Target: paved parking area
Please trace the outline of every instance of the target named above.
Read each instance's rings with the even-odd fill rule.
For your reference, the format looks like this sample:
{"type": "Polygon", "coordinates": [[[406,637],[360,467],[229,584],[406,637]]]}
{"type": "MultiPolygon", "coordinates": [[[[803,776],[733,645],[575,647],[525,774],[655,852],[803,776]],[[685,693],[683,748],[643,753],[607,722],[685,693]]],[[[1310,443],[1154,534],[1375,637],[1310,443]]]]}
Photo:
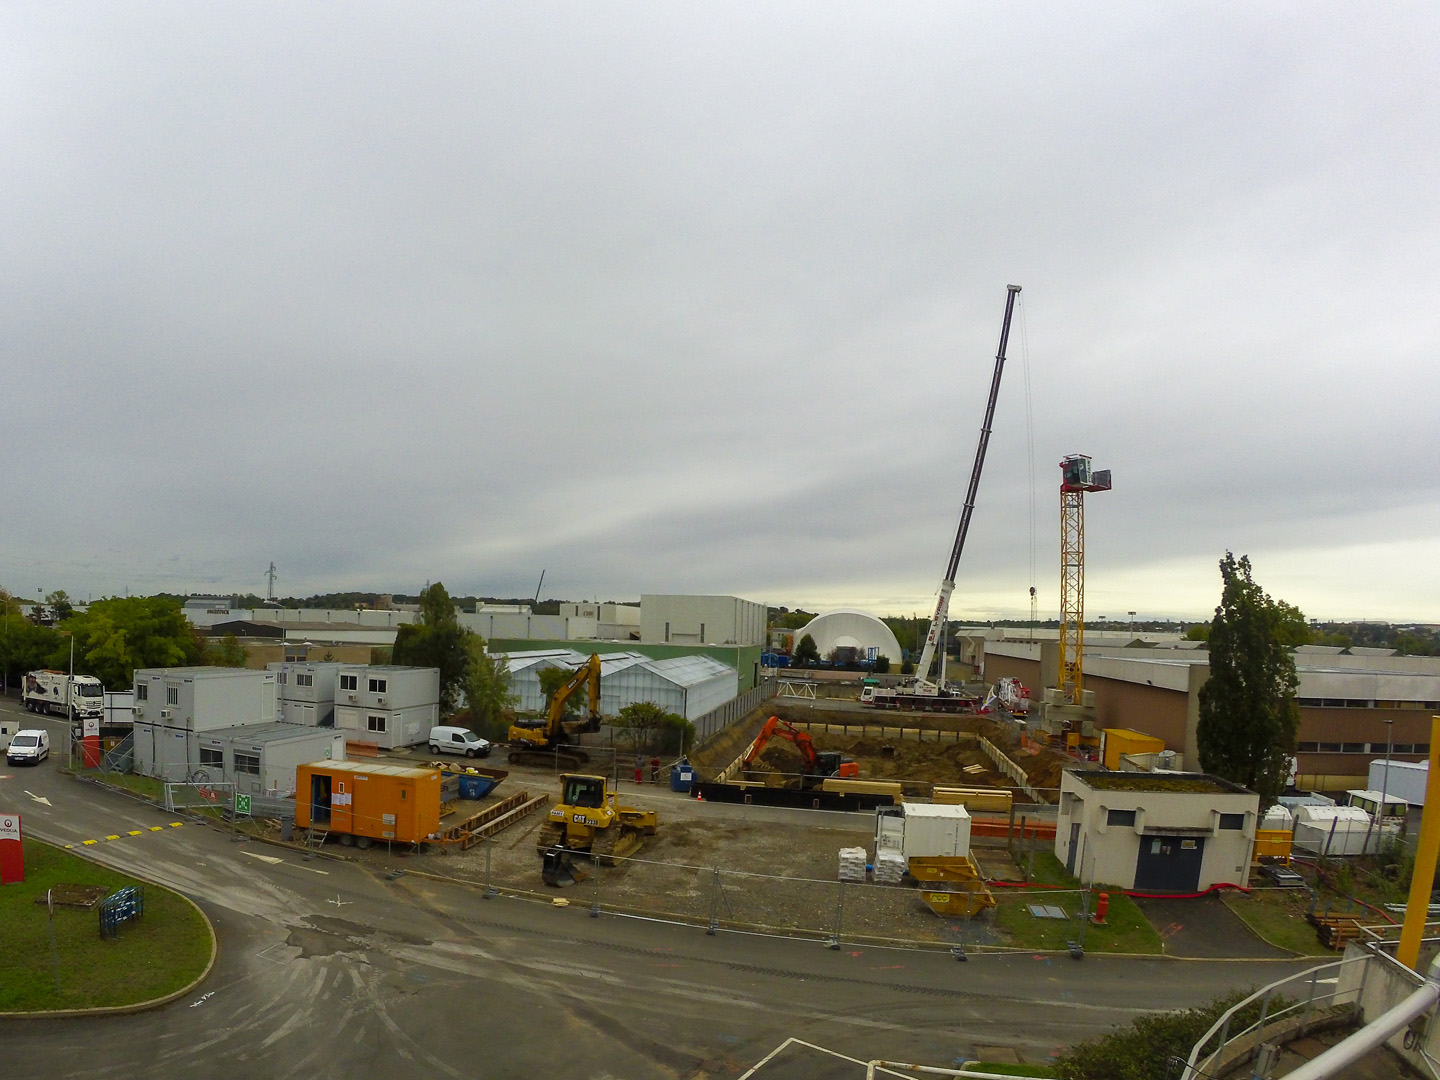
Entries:
{"type": "Polygon", "coordinates": [[[1163,939],[1166,954],[1173,956],[1191,958],[1289,958],[1291,954],[1261,940],[1214,894],[1192,899],[1152,899],[1136,898],[1135,902],[1163,939]]]}

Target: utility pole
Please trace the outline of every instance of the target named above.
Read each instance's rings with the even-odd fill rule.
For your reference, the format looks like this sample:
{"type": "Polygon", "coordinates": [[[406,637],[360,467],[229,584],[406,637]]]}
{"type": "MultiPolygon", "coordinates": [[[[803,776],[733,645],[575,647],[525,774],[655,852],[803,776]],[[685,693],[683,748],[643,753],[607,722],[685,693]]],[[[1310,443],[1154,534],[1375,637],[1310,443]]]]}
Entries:
{"type": "Polygon", "coordinates": [[[274,586],[276,575],[276,568],[273,560],[269,563],[269,567],[266,575],[268,580],[267,598],[267,602],[273,604],[275,600],[274,590],[274,586]]]}

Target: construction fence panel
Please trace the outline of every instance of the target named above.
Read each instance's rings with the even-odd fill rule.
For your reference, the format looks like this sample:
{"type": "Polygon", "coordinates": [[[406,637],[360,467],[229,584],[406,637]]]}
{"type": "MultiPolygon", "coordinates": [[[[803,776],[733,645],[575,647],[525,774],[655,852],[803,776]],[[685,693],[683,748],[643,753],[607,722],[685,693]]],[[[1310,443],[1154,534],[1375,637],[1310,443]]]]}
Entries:
{"type": "Polygon", "coordinates": [[[638,855],[616,861],[613,867],[598,866],[599,883],[582,882],[571,902],[589,900],[593,892],[605,908],[648,915],[653,917],[699,925],[708,925],[712,914],[715,872],[712,868],[689,864],[646,859],[643,850],[638,855]]]}

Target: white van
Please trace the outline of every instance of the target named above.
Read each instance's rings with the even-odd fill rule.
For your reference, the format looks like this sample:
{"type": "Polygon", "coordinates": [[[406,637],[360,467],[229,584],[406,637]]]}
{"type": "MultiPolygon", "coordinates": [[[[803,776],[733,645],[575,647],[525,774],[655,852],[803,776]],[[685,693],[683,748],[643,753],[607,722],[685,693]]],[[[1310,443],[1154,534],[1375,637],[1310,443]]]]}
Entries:
{"type": "Polygon", "coordinates": [[[49,737],[47,731],[36,729],[22,729],[13,736],[6,751],[8,761],[11,766],[26,763],[37,765],[49,755],[49,737]]]}
{"type": "Polygon", "coordinates": [[[491,744],[469,729],[456,726],[436,726],[431,729],[428,738],[428,742],[431,753],[445,752],[463,754],[467,757],[488,757],[491,750],[491,744]]]}

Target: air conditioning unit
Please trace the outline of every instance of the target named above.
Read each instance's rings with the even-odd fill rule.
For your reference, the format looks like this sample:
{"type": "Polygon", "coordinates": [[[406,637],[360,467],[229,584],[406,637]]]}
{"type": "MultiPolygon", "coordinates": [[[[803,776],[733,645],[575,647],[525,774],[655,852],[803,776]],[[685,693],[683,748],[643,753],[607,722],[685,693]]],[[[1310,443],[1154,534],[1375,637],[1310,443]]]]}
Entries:
{"type": "Polygon", "coordinates": [[[348,693],[348,700],[353,703],[357,701],[358,694],[354,693],[348,693]]]}
{"type": "Polygon", "coordinates": [[[173,711],[169,709],[162,709],[160,713],[160,718],[163,720],[173,718],[173,711]]]}
{"type": "Polygon", "coordinates": [[[382,697],[378,699],[378,705],[382,707],[388,707],[388,699],[382,697]]]}

